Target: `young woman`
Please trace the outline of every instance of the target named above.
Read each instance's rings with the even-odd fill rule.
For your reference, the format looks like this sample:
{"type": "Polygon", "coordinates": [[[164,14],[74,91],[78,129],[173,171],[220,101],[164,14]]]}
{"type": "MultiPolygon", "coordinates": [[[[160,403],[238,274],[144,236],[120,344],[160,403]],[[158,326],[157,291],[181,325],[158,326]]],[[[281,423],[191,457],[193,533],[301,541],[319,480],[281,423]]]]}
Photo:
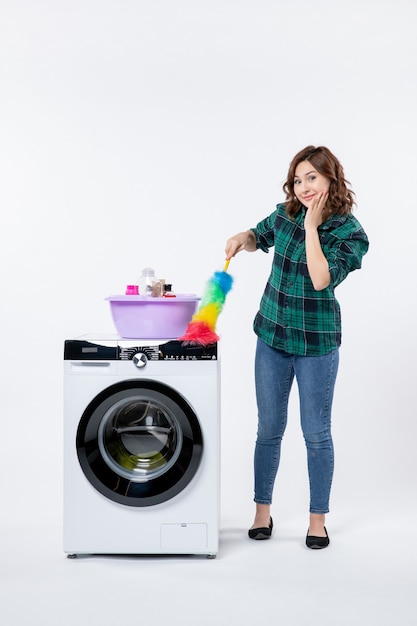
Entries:
{"type": "Polygon", "coordinates": [[[330,542],[325,525],[325,515],[328,511],[334,463],[331,429],[331,408],[338,367],[338,350],[341,343],[340,307],[334,295],[334,288],[343,281],[350,272],[361,267],[362,258],[368,249],[368,237],[352,213],[354,194],[348,187],[341,164],[328,148],[307,146],[292,159],[283,189],[286,195],[286,202],[277,206],[275,211],[251,229],[237,234],[226,242],[226,260],[243,250],[252,251],[274,249],[272,267],[254,323],[254,330],[258,338],[255,359],[255,380],[258,411],[258,428],[254,459],[254,500],[256,504],[255,519],[248,536],[253,539],[267,539],[271,537],[273,524],[270,509],[274,484],[280,460],[281,441],[286,427],[289,394],[295,376],[299,391],[301,425],[306,446],[310,487],[310,518],[305,544],[310,548],[326,548],[330,542]]]}

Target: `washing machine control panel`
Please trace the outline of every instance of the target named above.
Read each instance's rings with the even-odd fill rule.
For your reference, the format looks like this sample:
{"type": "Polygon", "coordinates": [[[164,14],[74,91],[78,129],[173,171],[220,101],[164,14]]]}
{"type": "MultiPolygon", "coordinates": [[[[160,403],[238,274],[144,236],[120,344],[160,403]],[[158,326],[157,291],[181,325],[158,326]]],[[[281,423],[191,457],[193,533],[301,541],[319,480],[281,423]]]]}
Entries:
{"type": "Polygon", "coordinates": [[[218,356],[217,343],[206,346],[188,344],[178,340],[173,340],[158,344],[146,344],[146,340],[139,340],[136,346],[136,340],[118,340],[108,341],[76,339],[65,341],[64,354],[64,359],[69,360],[88,361],[86,360],[105,361],[113,360],[122,361],[133,361],[136,367],[141,368],[145,367],[148,361],[209,361],[217,360],[218,356]]]}

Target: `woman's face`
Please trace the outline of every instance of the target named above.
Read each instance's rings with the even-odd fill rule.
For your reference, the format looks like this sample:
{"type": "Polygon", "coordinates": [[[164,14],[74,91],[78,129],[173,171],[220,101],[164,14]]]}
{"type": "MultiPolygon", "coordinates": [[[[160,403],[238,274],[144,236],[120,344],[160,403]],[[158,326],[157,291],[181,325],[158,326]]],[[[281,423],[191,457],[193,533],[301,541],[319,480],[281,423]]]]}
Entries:
{"type": "Polygon", "coordinates": [[[330,187],[330,180],[318,172],[309,161],[302,161],[296,166],[294,181],[294,193],[298,200],[307,208],[310,206],[314,198],[319,192],[323,191],[327,192],[330,187]]]}

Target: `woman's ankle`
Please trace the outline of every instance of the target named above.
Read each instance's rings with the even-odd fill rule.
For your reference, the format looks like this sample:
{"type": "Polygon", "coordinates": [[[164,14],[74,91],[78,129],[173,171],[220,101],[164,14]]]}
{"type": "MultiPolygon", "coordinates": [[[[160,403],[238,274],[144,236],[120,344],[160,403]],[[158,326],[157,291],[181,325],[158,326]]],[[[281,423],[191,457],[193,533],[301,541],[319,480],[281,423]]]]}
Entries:
{"type": "Polygon", "coordinates": [[[311,536],[326,537],[325,524],[325,514],[320,514],[310,513],[310,517],[308,534],[311,536]]]}
{"type": "Polygon", "coordinates": [[[256,507],[255,518],[253,528],[268,527],[270,523],[270,504],[262,504],[256,503],[256,507]]]}

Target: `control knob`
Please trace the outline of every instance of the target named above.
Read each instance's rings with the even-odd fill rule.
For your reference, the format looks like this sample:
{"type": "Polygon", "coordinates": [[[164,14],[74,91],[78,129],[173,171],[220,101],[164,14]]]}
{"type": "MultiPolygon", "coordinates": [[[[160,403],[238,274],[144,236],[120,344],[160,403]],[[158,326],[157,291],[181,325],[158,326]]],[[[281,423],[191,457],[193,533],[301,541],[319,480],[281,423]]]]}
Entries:
{"type": "Polygon", "coordinates": [[[142,352],[138,352],[133,356],[132,360],[135,366],[140,369],[146,366],[148,359],[146,355],[142,352]]]}

